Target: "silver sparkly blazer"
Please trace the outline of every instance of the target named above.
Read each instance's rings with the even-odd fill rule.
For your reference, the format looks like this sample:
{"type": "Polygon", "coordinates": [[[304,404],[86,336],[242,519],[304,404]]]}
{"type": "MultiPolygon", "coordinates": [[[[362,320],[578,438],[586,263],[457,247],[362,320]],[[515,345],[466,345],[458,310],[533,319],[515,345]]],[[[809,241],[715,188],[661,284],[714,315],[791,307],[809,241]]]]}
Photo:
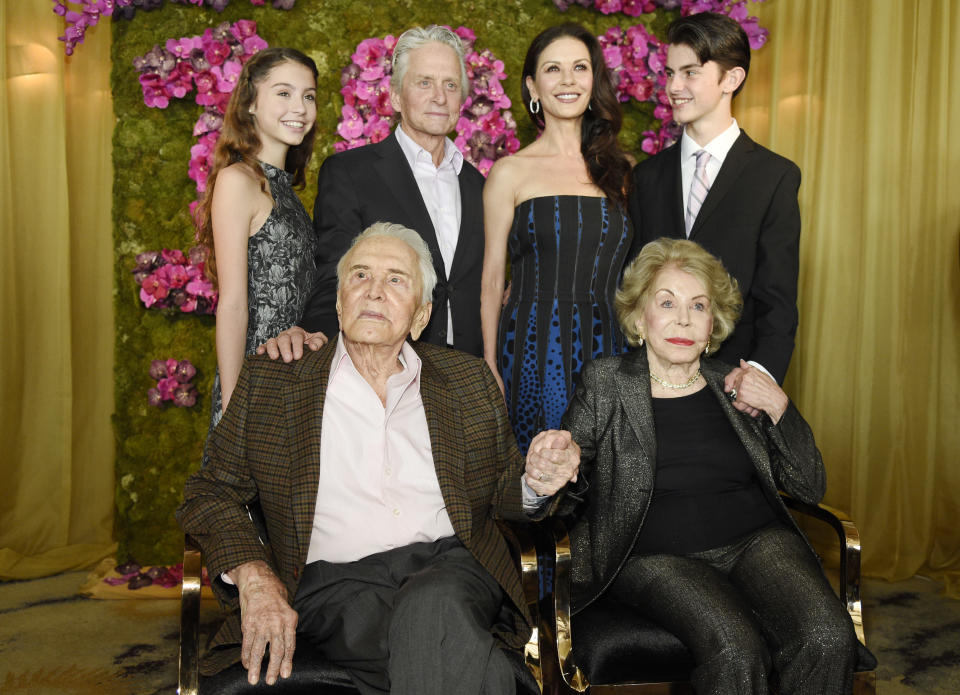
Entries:
{"type": "MultiPolygon", "coordinates": [[[[582,371],[580,383],[563,419],[563,429],[569,429],[582,450],[579,482],[569,489],[559,503],[559,514],[572,514],[575,520],[570,530],[573,565],[572,607],[574,614],[589,605],[609,587],[628,558],[643,523],[654,485],[657,454],[648,365],[645,347],[623,355],[591,361],[582,371]]],[[[806,503],[815,504],[824,496],[826,482],[823,463],[808,425],[791,402],[776,426],[766,414],[756,418],[736,411],[723,391],[723,379],[732,367],[711,359],[701,358],[701,371],[753,462],[763,491],[785,524],[800,532],[777,492],[781,490],[806,503]]],[[[696,422],[690,422],[692,436],[696,431],[696,422]]]]}

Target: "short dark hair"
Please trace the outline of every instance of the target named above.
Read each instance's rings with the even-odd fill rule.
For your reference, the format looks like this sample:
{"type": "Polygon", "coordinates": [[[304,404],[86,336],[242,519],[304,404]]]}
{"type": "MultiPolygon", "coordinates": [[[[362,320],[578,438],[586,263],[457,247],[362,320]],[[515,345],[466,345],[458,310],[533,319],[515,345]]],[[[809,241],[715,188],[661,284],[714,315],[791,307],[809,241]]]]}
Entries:
{"type": "Polygon", "coordinates": [[[701,64],[711,60],[717,63],[724,72],[736,67],[743,68],[745,75],[740,85],[733,93],[734,97],[739,93],[745,83],[749,69],[751,54],[748,36],[740,24],[728,16],[716,13],[706,12],[679,18],[673,21],[667,29],[667,39],[670,44],[682,44],[691,48],[696,55],[701,64]]]}

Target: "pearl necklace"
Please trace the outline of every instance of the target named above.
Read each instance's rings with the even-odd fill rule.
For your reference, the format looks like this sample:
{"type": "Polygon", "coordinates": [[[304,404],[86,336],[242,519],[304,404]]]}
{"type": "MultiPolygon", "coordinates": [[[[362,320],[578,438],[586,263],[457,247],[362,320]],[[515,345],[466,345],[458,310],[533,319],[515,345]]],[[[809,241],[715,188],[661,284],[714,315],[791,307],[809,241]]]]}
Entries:
{"type": "Polygon", "coordinates": [[[681,384],[675,384],[662,379],[650,372],[650,378],[665,388],[674,389],[685,389],[693,385],[701,375],[700,367],[698,368],[695,374],[686,382],[681,384]]]}

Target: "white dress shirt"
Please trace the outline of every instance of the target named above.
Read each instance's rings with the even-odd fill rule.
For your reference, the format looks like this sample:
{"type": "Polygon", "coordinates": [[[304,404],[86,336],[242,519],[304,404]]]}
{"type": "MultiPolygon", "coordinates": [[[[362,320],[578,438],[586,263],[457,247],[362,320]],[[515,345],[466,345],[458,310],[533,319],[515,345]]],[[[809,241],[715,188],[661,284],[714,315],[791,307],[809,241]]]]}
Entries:
{"type": "MultiPolygon", "coordinates": [[[[447,278],[450,274],[459,235],[461,220],[461,201],[458,177],[463,165],[464,158],[451,139],[445,137],[443,158],[439,166],[434,165],[432,155],[417,143],[404,132],[401,125],[395,129],[396,137],[412,171],[435,231],[447,278]]],[[[447,322],[447,343],[453,345],[453,326],[452,313],[448,303],[447,322]]]]}
{"type": "Polygon", "coordinates": [[[694,174],[696,167],[696,154],[700,149],[705,150],[711,155],[707,165],[707,177],[711,187],[715,181],[725,158],[741,133],[737,122],[734,118],[731,125],[707,144],[701,145],[697,143],[684,131],[681,137],[680,149],[682,184],[682,199],[685,205],[689,198],[694,174]]]}

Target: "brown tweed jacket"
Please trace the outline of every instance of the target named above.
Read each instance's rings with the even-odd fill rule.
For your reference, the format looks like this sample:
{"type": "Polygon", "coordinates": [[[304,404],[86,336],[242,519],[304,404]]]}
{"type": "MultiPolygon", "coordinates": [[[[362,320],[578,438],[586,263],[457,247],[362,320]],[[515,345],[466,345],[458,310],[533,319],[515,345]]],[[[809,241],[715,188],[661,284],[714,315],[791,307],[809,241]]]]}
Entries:
{"type": "MultiPolygon", "coordinates": [[[[261,356],[247,357],[228,410],[208,442],[209,464],[189,478],[177,517],[183,529],[200,543],[218,598],[233,611],[211,642],[203,673],[213,673],[238,661],[241,636],[237,591],[219,580],[220,574],[250,560],[266,560],[285,584],[291,599],[296,593],[307,555],[319,481],[321,425],[325,393],[335,345],[333,341],[290,365],[261,356]],[[265,520],[270,552],[261,542],[244,506],[258,500],[265,520]]],[[[528,640],[530,620],[523,597],[518,570],[496,520],[528,521],[522,506],[520,478],[524,461],[516,446],[502,397],[484,361],[461,352],[417,342],[414,347],[422,361],[421,391],[440,488],[457,537],[498,582],[516,609],[514,631],[497,634],[508,647],[519,648],[528,640]]]]}

